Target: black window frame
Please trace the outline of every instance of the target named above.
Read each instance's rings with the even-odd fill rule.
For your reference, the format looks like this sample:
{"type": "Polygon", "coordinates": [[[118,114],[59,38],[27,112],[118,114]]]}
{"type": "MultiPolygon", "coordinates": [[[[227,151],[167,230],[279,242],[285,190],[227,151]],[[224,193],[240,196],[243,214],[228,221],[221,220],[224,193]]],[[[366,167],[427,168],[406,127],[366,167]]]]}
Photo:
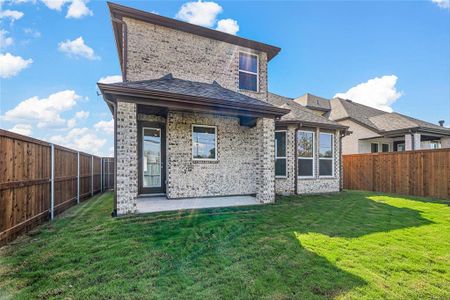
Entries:
{"type": "Polygon", "coordinates": [[[217,126],[209,125],[192,124],[191,135],[192,146],[191,153],[191,157],[193,161],[217,161],[218,159],[218,133],[217,126]],[[196,127],[201,128],[213,128],[214,130],[215,145],[214,150],[214,158],[196,158],[194,155],[195,144],[194,137],[194,130],[196,127]]]}
{"type": "Polygon", "coordinates": [[[330,178],[334,177],[335,171],[334,162],[335,164],[335,154],[336,152],[334,142],[335,144],[335,135],[334,133],[326,132],[319,132],[319,155],[318,159],[319,169],[319,178],[330,178]],[[327,135],[331,136],[331,157],[321,157],[321,145],[320,143],[321,135],[327,135]],[[331,161],[331,174],[321,175],[320,169],[321,161],[331,161]]]}
{"type": "Polygon", "coordinates": [[[297,130],[296,134],[297,136],[297,145],[295,151],[296,151],[297,163],[297,169],[296,171],[298,180],[299,179],[308,179],[315,178],[316,174],[316,169],[315,171],[316,165],[316,135],[314,131],[310,130],[297,130]],[[299,144],[298,146],[299,140],[299,133],[307,133],[311,134],[312,138],[312,150],[311,148],[312,156],[310,157],[303,157],[299,155],[299,150],[298,152],[299,144]],[[311,162],[312,174],[310,175],[304,176],[300,175],[299,168],[300,164],[300,160],[310,160],[311,162]]]}
{"type": "Polygon", "coordinates": [[[275,156],[275,178],[286,178],[287,176],[287,130],[275,130],[275,156]],[[284,146],[285,152],[284,156],[278,156],[278,141],[276,137],[277,133],[284,133],[284,141],[285,145],[284,146]],[[283,174],[278,174],[276,173],[277,169],[276,167],[277,161],[284,161],[284,167],[285,173],[283,174]]]}

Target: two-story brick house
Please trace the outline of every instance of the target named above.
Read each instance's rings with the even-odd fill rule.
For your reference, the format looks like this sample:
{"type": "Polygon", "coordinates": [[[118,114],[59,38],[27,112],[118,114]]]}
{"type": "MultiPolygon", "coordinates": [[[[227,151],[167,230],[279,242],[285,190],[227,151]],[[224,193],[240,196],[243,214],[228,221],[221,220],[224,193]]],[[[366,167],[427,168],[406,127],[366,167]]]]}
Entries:
{"type": "Polygon", "coordinates": [[[105,100],[113,113],[115,122],[115,142],[116,172],[115,203],[117,214],[134,213],[140,196],[164,195],[169,199],[218,196],[254,195],[258,202],[266,203],[275,201],[275,193],[339,191],[339,148],[340,134],[345,127],[318,116],[312,121],[297,119],[309,114],[307,110],[289,99],[268,94],[267,63],[280,52],[280,48],[210,29],[119,5],[108,3],[110,11],[123,78],[123,83],[98,84],[105,100]],[[297,159],[297,135],[303,143],[300,149],[305,157],[297,159]],[[324,176],[319,175],[319,164],[323,170],[324,176]],[[319,137],[325,146],[321,147],[319,137]]]}

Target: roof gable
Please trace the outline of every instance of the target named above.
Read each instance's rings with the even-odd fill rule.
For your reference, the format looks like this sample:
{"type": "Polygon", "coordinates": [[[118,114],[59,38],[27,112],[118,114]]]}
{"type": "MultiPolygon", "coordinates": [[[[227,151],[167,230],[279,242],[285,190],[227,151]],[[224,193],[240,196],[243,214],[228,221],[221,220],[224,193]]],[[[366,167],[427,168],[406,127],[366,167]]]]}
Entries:
{"type": "Polygon", "coordinates": [[[123,17],[127,17],[139,20],[161,26],[201,36],[252,49],[259,51],[266,52],[268,61],[269,61],[278,54],[281,49],[277,47],[263,43],[247,39],[234,35],[204,27],[192,24],[174,19],[155,14],[110,2],[107,2],[113,23],[113,27],[121,65],[123,65],[123,54],[121,49],[123,48],[123,26],[116,23],[121,21],[123,17]]]}
{"type": "Polygon", "coordinates": [[[295,102],[300,104],[310,109],[324,111],[326,112],[331,110],[331,107],[329,99],[327,99],[307,93],[306,94],[302,96],[295,99],[294,100],[295,102]]]}

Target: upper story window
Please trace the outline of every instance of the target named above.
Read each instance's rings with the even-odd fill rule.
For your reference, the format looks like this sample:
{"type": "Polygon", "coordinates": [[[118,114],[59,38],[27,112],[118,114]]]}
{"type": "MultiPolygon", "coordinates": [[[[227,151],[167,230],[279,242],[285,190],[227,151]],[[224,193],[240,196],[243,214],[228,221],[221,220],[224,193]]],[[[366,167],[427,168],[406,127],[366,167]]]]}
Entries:
{"type": "Polygon", "coordinates": [[[254,91],[258,91],[258,73],[259,69],[258,60],[258,56],[253,54],[246,53],[240,52],[239,55],[239,89],[244,90],[254,91]]]}
{"type": "Polygon", "coordinates": [[[217,128],[214,126],[197,125],[193,125],[192,130],[192,156],[194,160],[210,160],[214,161],[217,160],[217,128]]]}
{"type": "Polygon", "coordinates": [[[322,133],[321,131],[319,138],[319,177],[329,177],[333,176],[334,172],[334,134],[328,133],[322,133]]]}

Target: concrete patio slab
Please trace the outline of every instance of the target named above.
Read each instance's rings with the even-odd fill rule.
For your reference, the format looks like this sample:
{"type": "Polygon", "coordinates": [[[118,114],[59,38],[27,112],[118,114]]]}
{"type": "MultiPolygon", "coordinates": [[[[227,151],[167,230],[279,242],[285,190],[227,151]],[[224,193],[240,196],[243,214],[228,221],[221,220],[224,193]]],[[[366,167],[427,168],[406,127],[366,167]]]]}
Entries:
{"type": "Polygon", "coordinates": [[[171,211],[191,209],[211,208],[220,207],[243,206],[262,204],[256,200],[256,197],[250,196],[238,196],[216,197],[195,198],[177,199],[172,199],[170,200],[163,196],[153,197],[139,198],[137,201],[137,213],[143,213],[156,212],[171,211]]]}

